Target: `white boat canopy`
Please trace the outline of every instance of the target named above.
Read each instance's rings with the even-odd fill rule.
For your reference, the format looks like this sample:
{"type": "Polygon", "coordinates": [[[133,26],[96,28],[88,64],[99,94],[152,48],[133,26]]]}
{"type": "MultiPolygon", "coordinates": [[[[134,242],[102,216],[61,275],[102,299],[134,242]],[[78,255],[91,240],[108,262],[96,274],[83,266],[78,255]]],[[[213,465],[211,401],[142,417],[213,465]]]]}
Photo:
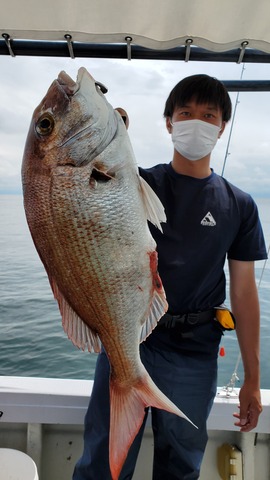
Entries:
{"type": "Polygon", "coordinates": [[[0,0],[1,11],[0,24],[0,55],[76,56],[87,57],[141,58],[228,61],[241,62],[245,56],[245,62],[270,63],[270,0],[103,0],[12,0],[6,1],[0,0]]]}

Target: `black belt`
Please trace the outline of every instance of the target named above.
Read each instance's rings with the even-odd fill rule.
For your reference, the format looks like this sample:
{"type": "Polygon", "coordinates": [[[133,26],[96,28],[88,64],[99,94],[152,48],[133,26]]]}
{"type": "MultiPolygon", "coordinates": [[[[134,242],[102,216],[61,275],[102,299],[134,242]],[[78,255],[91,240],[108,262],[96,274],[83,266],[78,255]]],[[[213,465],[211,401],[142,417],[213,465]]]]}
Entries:
{"type": "Polygon", "coordinates": [[[190,326],[190,327],[207,323],[215,318],[215,309],[213,308],[206,311],[199,312],[174,315],[167,313],[158,321],[157,327],[167,328],[171,329],[172,328],[183,326],[190,326]]]}

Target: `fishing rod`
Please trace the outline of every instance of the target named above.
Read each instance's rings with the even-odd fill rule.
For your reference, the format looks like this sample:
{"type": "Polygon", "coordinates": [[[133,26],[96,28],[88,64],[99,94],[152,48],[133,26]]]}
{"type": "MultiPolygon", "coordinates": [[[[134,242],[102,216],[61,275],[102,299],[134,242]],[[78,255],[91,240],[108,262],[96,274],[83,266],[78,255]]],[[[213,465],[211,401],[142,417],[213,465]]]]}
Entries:
{"type": "MultiPolygon", "coordinates": [[[[226,149],[221,176],[223,177],[226,164],[229,153],[229,148],[231,140],[232,133],[234,125],[235,117],[238,104],[240,103],[239,100],[240,91],[238,90],[237,94],[234,108],[233,113],[231,125],[229,133],[229,135],[226,149]]],[[[241,82],[245,68],[245,63],[243,63],[240,79],[241,82]]]]}

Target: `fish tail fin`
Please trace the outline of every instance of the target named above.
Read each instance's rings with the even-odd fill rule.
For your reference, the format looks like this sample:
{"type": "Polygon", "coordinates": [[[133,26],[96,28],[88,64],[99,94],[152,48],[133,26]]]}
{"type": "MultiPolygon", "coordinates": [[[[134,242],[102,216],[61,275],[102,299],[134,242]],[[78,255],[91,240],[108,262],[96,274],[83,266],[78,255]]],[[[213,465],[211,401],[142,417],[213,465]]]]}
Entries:
{"type": "Polygon", "coordinates": [[[151,406],[162,409],[175,414],[185,419],[197,428],[185,414],[171,401],[160,391],[146,371],[135,386],[131,387],[127,387],[119,386],[115,381],[111,380],[110,385],[110,429],[109,452],[109,460],[112,479],[116,480],[118,479],[130,447],[139,431],[143,421],[146,407],[151,406]]]}

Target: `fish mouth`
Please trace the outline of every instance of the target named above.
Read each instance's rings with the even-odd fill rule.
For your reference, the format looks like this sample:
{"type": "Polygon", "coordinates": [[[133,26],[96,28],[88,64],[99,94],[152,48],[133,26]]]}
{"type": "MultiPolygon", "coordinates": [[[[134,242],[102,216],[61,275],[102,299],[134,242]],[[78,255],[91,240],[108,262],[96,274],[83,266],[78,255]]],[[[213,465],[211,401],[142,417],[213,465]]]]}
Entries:
{"type": "MultiPolygon", "coordinates": [[[[85,97],[87,97],[90,90],[89,85],[94,85],[97,90],[99,89],[102,94],[106,94],[108,90],[101,82],[97,82],[87,70],[82,66],[78,71],[76,81],[73,80],[65,71],[61,71],[58,76],[57,82],[61,88],[68,97],[72,97],[76,95],[81,90],[85,97]]],[[[92,123],[91,123],[78,130],[71,136],[60,145],[60,147],[67,146],[75,141],[80,136],[88,133],[93,127],[92,123]]]]}
{"type": "MultiPolygon", "coordinates": [[[[109,113],[110,122],[110,129],[101,124],[103,123],[96,120],[91,111],[91,107],[87,114],[88,118],[81,119],[81,122],[78,122],[77,128],[68,134],[70,135],[62,139],[62,143],[58,147],[68,147],[76,142],[77,139],[83,136],[91,136],[93,132],[98,132],[97,138],[99,138],[99,142],[93,146],[94,148],[88,152],[87,158],[81,165],[86,163],[104,150],[112,140],[116,134],[117,130],[117,120],[113,114],[114,110],[110,105],[109,109],[113,111],[109,113]]],[[[62,91],[70,98],[81,95],[85,100],[84,105],[88,104],[88,99],[95,98],[100,99],[97,101],[109,105],[105,98],[101,100],[100,97],[104,97],[104,94],[109,90],[101,83],[96,81],[84,67],[81,67],[78,71],[76,81],[73,80],[65,71],[61,71],[58,76],[57,82],[62,91]]]]}
{"type": "MultiPolygon", "coordinates": [[[[76,81],[73,80],[65,71],[61,71],[58,76],[57,81],[62,90],[69,97],[73,97],[76,93],[80,91],[84,76],[86,75],[94,82],[93,78],[85,68],[81,67],[78,72],[76,81]]],[[[91,129],[92,125],[91,124],[85,126],[77,131],[74,135],[70,136],[69,138],[59,145],[61,147],[66,146],[75,141],[79,137],[83,134],[87,133],[91,129]]]]}
{"type": "Polygon", "coordinates": [[[80,85],[78,86],[81,86],[85,77],[90,78],[95,85],[95,86],[99,88],[102,93],[105,94],[109,91],[108,90],[106,86],[100,82],[96,81],[87,70],[83,67],[81,67],[78,71],[76,83],[80,85]]]}
{"type": "Polygon", "coordinates": [[[86,77],[90,78],[97,88],[98,87],[103,94],[107,94],[108,90],[106,86],[100,82],[96,81],[84,67],[81,67],[78,71],[77,78],[75,82],[64,70],[59,73],[57,81],[64,91],[68,96],[72,96],[76,94],[81,88],[84,78],[86,77]]]}
{"type": "Polygon", "coordinates": [[[57,80],[63,91],[69,96],[73,96],[80,88],[80,84],[78,80],[78,78],[76,82],[64,71],[61,71],[58,76],[57,80]]]}
{"type": "Polygon", "coordinates": [[[74,135],[70,137],[65,141],[58,146],[61,147],[67,146],[75,141],[77,138],[86,133],[86,134],[91,130],[92,126],[93,125],[89,125],[77,131],[74,135]]]}

